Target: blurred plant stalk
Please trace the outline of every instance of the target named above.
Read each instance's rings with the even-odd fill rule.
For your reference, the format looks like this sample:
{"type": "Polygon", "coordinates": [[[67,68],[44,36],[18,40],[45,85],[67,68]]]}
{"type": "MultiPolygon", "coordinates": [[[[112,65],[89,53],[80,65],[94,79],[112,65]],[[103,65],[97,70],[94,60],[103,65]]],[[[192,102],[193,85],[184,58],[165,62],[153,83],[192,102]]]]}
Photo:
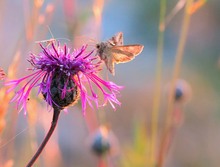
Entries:
{"type": "Polygon", "coordinates": [[[172,141],[172,137],[174,137],[175,130],[175,126],[173,122],[173,115],[176,109],[174,109],[174,99],[175,89],[176,83],[180,73],[183,56],[189,27],[191,15],[194,13],[205,4],[206,0],[199,0],[194,2],[193,0],[180,0],[167,18],[165,18],[166,12],[166,0],[160,0],[160,12],[159,31],[158,42],[157,55],[156,78],[156,83],[153,102],[152,120],[151,131],[151,151],[150,166],[155,167],[155,166],[162,167],[164,164],[164,160],[169,148],[172,143],[166,141],[172,141]],[[178,44],[173,71],[173,75],[171,81],[171,89],[168,98],[167,111],[165,121],[165,125],[163,131],[162,137],[161,144],[158,145],[158,118],[160,107],[160,94],[161,90],[162,68],[163,57],[164,37],[164,33],[166,26],[176,14],[176,13],[185,6],[184,17],[182,23],[182,27],[178,44]]]}
{"type": "MultiPolygon", "coordinates": [[[[12,98],[13,94],[13,92],[9,93],[7,93],[7,89],[6,87],[2,87],[0,90],[0,98],[2,102],[4,102],[0,107],[0,136],[2,139],[9,134],[14,134],[14,130],[13,128],[15,127],[16,123],[17,114],[9,113],[8,108],[9,110],[10,99],[12,98]],[[7,121],[6,118],[7,116],[11,117],[12,123],[13,124],[7,125],[7,121]]],[[[13,60],[8,69],[8,71],[6,75],[6,80],[11,79],[16,77],[16,73],[18,65],[20,58],[20,53],[21,52],[17,51],[13,59],[13,60]]],[[[3,153],[3,151],[1,152],[0,157],[0,167],[4,161],[5,160],[9,160],[10,158],[10,161],[5,162],[5,166],[12,164],[11,166],[12,166],[14,161],[11,158],[11,156],[13,152],[13,147],[11,144],[10,148],[8,145],[7,150],[7,151],[3,153]]],[[[1,149],[7,145],[13,138],[3,143],[1,140],[1,144],[0,149],[1,149]]]]}
{"type": "MultiPolygon", "coordinates": [[[[101,34],[102,32],[101,26],[102,20],[102,16],[104,4],[104,0],[94,0],[93,7],[93,12],[95,19],[95,25],[96,37],[99,41],[100,39],[101,34]]],[[[105,115],[104,108],[102,109],[98,109],[102,111],[100,111],[96,113],[99,126],[100,125],[101,125],[106,123],[106,117],[105,115]]],[[[103,76],[103,72],[101,70],[100,72],[100,76],[103,76]]],[[[100,93],[102,92],[98,91],[99,95],[98,96],[102,95],[100,93]]]]}
{"type": "Polygon", "coordinates": [[[153,103],[152,117],[151,134],[151,154],[150,163],[152,167],[154,167],[156,164],[157,145],[158,137],[158,116],[160,108],[160,102],[161,90],[162,70],[163,57],[164,39],[165,22],[166,8],[166,0],[161,0],[160,3],[160,14],[158,30],[159,32],[158,40],[157,53],[157,63],[156,68],[155,89],[153,103]]]}
{"type": "Polygon", "coordinates": [[[163,128],[161,143],[159,150],[159,157],[157,166],[160,167],[161,167],[164,165],[164,161],[166,156],[167,150],[169,146],[166,145],[167,137],[168,139],[172,132],[172,117],[174,110],[174,100],[175,88],[176,82],[179,76],[185,47],[188,31],[190,22],[191,14],[188,12],[190,7],[192,6],[193,0],[187,0],[184,12],[184,15],[182,23],[180,37],[178,44],[173,71],[173,75],[171,80],[171,84],[170,93],[168,97],[167,112],[166,111],[165,125],[164,130],[163,128]]]}

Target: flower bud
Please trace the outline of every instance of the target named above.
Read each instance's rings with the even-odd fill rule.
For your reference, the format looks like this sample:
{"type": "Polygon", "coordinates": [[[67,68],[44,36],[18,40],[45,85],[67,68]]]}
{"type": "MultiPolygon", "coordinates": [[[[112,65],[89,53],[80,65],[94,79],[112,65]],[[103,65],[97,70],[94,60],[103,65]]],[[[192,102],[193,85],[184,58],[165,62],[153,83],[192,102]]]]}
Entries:
{"type": "MultiPolygon", "coordinates": [[[[184,80],[180,79],[176,81],[174,93],[174,102],[178,103],[182,103],[183,104],[189,101],[191,97],[192,93],[191,94],[191,89],[190,85],[184,80]]],[[[166,89],[168,95],[169,95],[171,90],[170,86],[172,85],[168,84],[167,89],[167,91],[166,89]]]]}
{"type": "MultiPolygon", "coordinates": [[[[55,72],[51,82],[50,89],[51,98],[53,107],[58,107],[61,109],[62,109],[70,105],[71,105],[75,104],[78,100],[79,98],[80,92],[77,86],[72,79],[71,79],[64,74],[63,75],[56,72],[55,72]]],[[[46,99],[47,93],[43,93],[44,98],[46,99]]]]}
{"type": "Polygon", "coordinates": [[[119,153],[119,149],[118,142],[114,134],[113,133],[108,127],[104,126],[100,126],[98,130],[92,135],[92,138],[90,135],[89,145],[94,154],[98,156],[103,156],[107,154],[110,154],[111,156],[116,155],[119,153]]]}
{"type": "Polygon", "coordinates": [[[110,151],[110,147],[111,147],[108,135],[108,131],[106,127],[100,127],[100,129],[95,133],[92,144],[92,150],[96,155],[100,156],[104,155],[110,151]]]}

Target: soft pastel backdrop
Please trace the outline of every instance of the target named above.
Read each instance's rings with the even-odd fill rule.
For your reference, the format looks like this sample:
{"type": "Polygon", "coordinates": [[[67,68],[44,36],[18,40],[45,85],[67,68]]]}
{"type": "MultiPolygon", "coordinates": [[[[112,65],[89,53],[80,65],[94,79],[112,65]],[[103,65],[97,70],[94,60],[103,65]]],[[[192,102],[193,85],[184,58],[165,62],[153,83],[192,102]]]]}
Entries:
{"type": "MultiPolygon", "coordinates": [[[[134,142],[134,127],[139,123],[144,123],[147,128],[150,124],[155,78],[159,14],[159,1],[135,0],[105,0],[101,18],[94,17],[93,8],[93,0],[78,1],[56,0],[35,1],[37,4],[43,2],[42,7],[34,13],[33,2],[26,0],[1,0],[0,5],[0,53],[1,57],[0,66],[7,72],[8,67],[12,62],[15,55],[20,53],[16,74],[17,78],[29,73],[25,70],[30,64],[26,61],[29,52],[36,52],[40,49],[34,41],[50,39],[52,35],[47,31],[49,26],[55,38],[67,38],[79,45],[83,37],[85,42],[91,39],[97,41],[106,40],[119,31],[124,32],[124,44],[130,44],[139,43],[145,46],[143,52],[131,62],[124,64],[116,65],[116,76],[114,77],[108,74],[109,78],[118,84],[125,86],[120,97],[122,104],[115,113],[110,106],[93,111],[89,110],[84,118],[79,105],[69,108],[68,113],[62,112],[57,130],[39,160],[40,166],[57,166],[78,167],[97,166],[97,159],[91,152],[88,145],[90,132],[98,126],[92,122],[88,129],[88,118],[93,120],[96,112],[105,112],[105,118],[118,140],[121,152],[114,166],[121,166],[121,159],[126,160],[126,153],[125,148],[134,142]],[[27,34],[32,29],[34,33],[27,34]],[[63,5],[70,2],[67,6],[63,5]]],[[[180,77],[188,82],[192,89],[192,99],[183,107],[184,121],[175,134],[166,162],[166,167],[196,167],[219,166],[220,144],[220,68],[220,45],[220,24],[219,20],[220,14],[220,0],[210,0],[192,16],[181,69],[180,77]]],[[[18,114],[11,102],[9,112],[6,117],[5,131],[0,139],[0,152],[7,153],[0,158],[6,161],[10,157],[14,162],[14,166],[23,166],[30,158],[42,140],[50,125],[52,113],[46,111],[45,103],[34,96],[29,101],[36,101],[37,105],[30,107],[30,113],[34,113],[33,119],[28,119],[32,116],[24,116],[22,112],[18,114]]],[[[183,17],[183,10],[180,10],[166,27],[164,43],[164,55],[160,115],[161,120],[166,110],[166,103],[165,88],[172,76],[172,70],[183,17]]],[[[178,0],[169,0],[167,4],[167,14],[171,11],[178,0]]],[[[107,71],[102,74],[107,75],[107,71]]],[[[163,128],[159,124],[159,129],[163,128]]]]}

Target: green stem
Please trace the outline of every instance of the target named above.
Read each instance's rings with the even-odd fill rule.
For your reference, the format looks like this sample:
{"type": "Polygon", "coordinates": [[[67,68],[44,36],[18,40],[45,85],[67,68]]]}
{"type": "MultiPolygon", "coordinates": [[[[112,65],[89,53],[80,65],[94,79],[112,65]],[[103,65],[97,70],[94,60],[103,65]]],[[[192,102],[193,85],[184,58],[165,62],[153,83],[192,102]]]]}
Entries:
{"type": "Polygon", "coordinates": [[[171,86],[169,95],[168,100],[167,111],[166,115],[165,126],[161,141],[161,143],[159,153],[158,167],[162,167],[164,163],[165,155],[165,153],[169,150],[167,150],[169,146],[167,146],[167,143],[168,137],[170,134],[172,127],[172,117],[174,109],[174,99],[176,80],[178,79],[181,67],[183,57],[184,53],[185,43],[186,45],[186,40],[188,32],[190,21],[191,16],[188,11],[190,6],[192,5],[193,0],[187,0],[185,8],[184,17],[183,19],[181,32],[177,50],[175,58],[175,62],[173,70],[173,76],[171,82],[171,86]]]}
{"type": "Polygon", "coordinates": [[[160,102],[161,83],[162,73],[163,52],[164,44],[164,32],[166,8],[166,0],[161,0],[160,3],[160,14],[159,27],[158,25],[159,31],[158,41],[157,56],[156,77],[156,81],[155,88],[153,103],[152,116],[152,122],[151,129],[152,133],[151,144],[151,162],[152,166],[155,166],[156,152],[157,139],[158,127],[158,118],[160,102]]]}
{"type": "Polygon", "coordinates": [[[169,127],[173,111],[174,105],[174,99],[176,80],[178,79],[181,67],[183,57],[184,53],[185,43],[186,45],[186,40],[188,32],[188,30],[190,22],[191,15],[189,14],[188,10],[191,5],[193,1],[194,0],[187,0],[186,6],[185,8],[185,12],[183,20],[181,33],[180,35],[180,39],[178,45],[177,52],[175,58],[175,63],[173,71],[173,75],[171,83],[171,91],[168,98],[168,105],[166,119],[166,126],[169,127]]]}

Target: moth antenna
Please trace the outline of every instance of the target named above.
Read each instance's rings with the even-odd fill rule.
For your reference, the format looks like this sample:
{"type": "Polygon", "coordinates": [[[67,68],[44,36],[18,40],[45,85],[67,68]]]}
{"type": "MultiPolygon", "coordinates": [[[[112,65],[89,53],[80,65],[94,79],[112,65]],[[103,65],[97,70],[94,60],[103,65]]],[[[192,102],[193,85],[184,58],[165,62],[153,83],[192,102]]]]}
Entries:
{"type": "Polygon", "coordinates": [[[96,44],[89,44],[88,42],[87,46],[90,47],[95,47],[96,44]]]}
{"type": "Polygon", "coordinates": [[[47,25],[48,31],[49,31],[52,38],[53,40],[54,38],[53,33],[52,32],[49,26],[50,25],[47,25]]]}
{"type": "Polygon", "coordinates": [[[69,41],[70,43],[71,40],[67,38],[54,38],[56,39],[60,40],[58,39],[69,41]]]}
{"type": "Polygon", "coordinates": [[[83,35],[79,35],[81,36],[76,36],[75,39],[76,40],[80,42],[81,43],[91,44],[89,45],[93,44],[94,47],[96,43],[97,45],[98,41],[92,38],[88,38],[90,37],[83,35]]]}
{"type": "Polygon", "coordinates": [[[90,37],[89,42],[94,43],[98,43],[97,40],[91,38],[90,37]]]}

